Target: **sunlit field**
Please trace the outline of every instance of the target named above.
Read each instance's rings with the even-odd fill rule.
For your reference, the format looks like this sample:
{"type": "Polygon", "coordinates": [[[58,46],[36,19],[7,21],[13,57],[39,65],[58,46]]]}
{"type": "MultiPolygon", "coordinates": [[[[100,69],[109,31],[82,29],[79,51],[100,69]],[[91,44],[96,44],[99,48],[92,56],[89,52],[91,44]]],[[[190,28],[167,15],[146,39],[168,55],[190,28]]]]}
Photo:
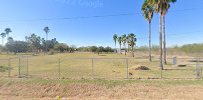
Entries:
{"type": "MultiPolygon", "coordinates": [[[[147,59],[147,55],[143,53],[135,53],[136,56],[133,58],[129,52],[126,56],[123,54],[116,54],[112,53],[108,54],[99,54],[85,52],[75,53],[67,53],[51,55],[47,55],[41,54],[33,56],[27,55],[0,55],[1,66],[8,66],[8,60],[5,60],[10,58],[11,72],[11,78],[17,78],[19,75],[19,71],[22,76],[28,74],[28,78],[51,79],[157,79],[164,78],[169,79],[167,78],[177,79],[181,78],[182,79],[187,79],[196,78],[195,70],[198,62],[195,62],[196,58],[191,56],[177,56],[177,64],[172,66],[172,56],[168,55],[168,64],[164,66],[165,70],[160,71],[159,66],[159,61],[158,56],[153,56],[153,61],[151,62],[147,59]],[[137,70],[135,69],[141,66],[149,67],[149,70],[137,70]],[[184,65],[182,67],[179,65],[184,65]],[[20,70],[19,68],[20,65],[20,70]]],[[[7,70],[1,73],[3,78],[9,75],[7,70]]]]}
{"type": "Polygon", "coordinates": [[[8,71],[1,72],[0,88],[0,97],[4,100],[11,99],[20,100],[30,100],[31,98],[34,100],[45,100],[56,99],[56,97],[60,97],[62,99],[74,99],[72,100],[81,99],[106,99],[104,100],[113,99],[160,99],[164,98],[171,99],[198,99],[202,97],[202,83],[201,79],[196,79],[196,63],[196,57],[191,55],[186,56],[177,55],[177,64],[172,66],[172,55],[168,55],[168,64],[163,66],[165,70],[160,71],[159,66],[159,60],[157,55],[153,55],[153,60],[151,63],[147,58],[147,53],[143,52],[137,51],[134,58],[132,57],[131,53],[127,53],[127,55],[122,54],[108,53],[110,54],[105,53],[101,54],[86,52],[64,53],[51,55],[37,54],[39,55],[25,54],[19,54],[15,55],[11,54],[0,54],[0,62],[1,66],[7,66],[9,61],[5,59],[10,59],[11,71],[10,77],[8,77],[8,71]],[[151,70],[137,70],[135,69],[141,66],[146,66],[151,70]],[[20,65],[20,79],[19,76],[19,67],[20,65]],[[178,65],[186,65],[181,67],[178,65]],[[190,94],[195,94],[195,96],[190,94]]]}

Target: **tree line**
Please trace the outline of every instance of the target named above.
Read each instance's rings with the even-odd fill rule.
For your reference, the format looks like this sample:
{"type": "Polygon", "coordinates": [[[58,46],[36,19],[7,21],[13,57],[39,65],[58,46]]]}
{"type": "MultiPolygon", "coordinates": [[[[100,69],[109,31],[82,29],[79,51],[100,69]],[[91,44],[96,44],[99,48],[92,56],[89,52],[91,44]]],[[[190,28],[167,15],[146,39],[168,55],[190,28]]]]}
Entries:
{"type": "Polygon", "coordinates": [[[12,31],[10,28],[6,28],[4,32],[0,34],[2,38],[2,45],[0,46],[0,50],[3,51],[16,53],[20,53],[31,52],[36,54],[41,52],[53,54],[53,52],[61,52],[59,53],[68,52],[73,52],[77,51],[82,52],[92,52],[97,53],[99,54],[103,52],[108,53],[114,52],[114,49],[110,48],[112,47],[108,47],[98,46],[100,47],[95,46],[81,47],[77,48],[74,46],[68,46],[68,45],[64,43],[60,43],[55,39],[57,38],[52,39],[48,39],[48,35],[50,31],[50,28],[46,26],[43,30],[45,32],[46,36],[47,37],[43,38],[35,34],[34,33],[29,36],[25,36],[25,41],[23,41],[15,40],[14,38],[10,37],[9,38],[9,33],[13,32],[12,31]],[[4,46],[4,40],[7,36],[7,42],[4,46]]]}
{"type": "Polygon", "coordinates": [[[113,50],[112,48],[107,46],[108,47],[98,46],[100,47],[94,46],[89,46],[85,47],[81,47],[77,48],[77,51],[84,52],[91,52],[100,54],[101,53],[110,53],[114,52],[114,48],[113,50]]]}
{"type": "Polygon", "coordinates": [[[75,48],[67,45],[68,44],[63,43],[59,43],[56,39],[56,38],[48,40],[48,34],[50,31],[49,27],[46,27],[43,29],[46,34],[46,39],[42,38],[34,33],[29,36],[27,36],[25,37],[25,41],[20,41],[13,39],[15,38],[9,37],[9,33],[11,33],[12,32],[10,28],[6,28],[5,31],[6,32],[1,33],[2,41],[2,46],[0,46],[1,50],[1,51],[12,52],[16,54],[17,53],[32,52],[37,53],[44,52],[44,53],[56,51],[59,52],[74,52],[75,50],[75,48]],[[4,38],[7,37],[7,42],[4,46],[4,38]]]}

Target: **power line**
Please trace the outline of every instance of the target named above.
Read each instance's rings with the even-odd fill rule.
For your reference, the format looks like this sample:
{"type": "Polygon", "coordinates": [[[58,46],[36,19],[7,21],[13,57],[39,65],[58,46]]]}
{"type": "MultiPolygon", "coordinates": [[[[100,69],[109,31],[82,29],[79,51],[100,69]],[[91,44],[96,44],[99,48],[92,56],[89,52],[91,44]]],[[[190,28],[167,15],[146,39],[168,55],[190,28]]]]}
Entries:
{"type": "MultiPolygon", "coordinates": [[[[28,21],[44,21],[59,20],[67,20],[80,19],[84,19],[99,18],[112,17],[127,16],[142,15],[142,13],[124,13],[122,14],[118,14],[104,15],[100,15],[90,16],[86,16],[72,17],[68,17],[54,18],[49,18],[35,19],[20,20],[8,20],[0,21],[1,22],[16,22],[23,21],[27,22],[28,21]]],[[[185,11],[200,10],[201,9],[202,11],[203,8],[189,8],[191,9],[186,9],[174,10],[168,11],[171,12],[181,12],[185,11]]]]}
{"type": "Polygon", "coordinates": [[[35,19],[21,20],[14,20],[0,21],[1,22],[17,21],[40,21],[55,20],[66,20],[79,19],[83,19],[98,18],[111,17],[126,16],[137,15],[142,13],[126,13],[124,14],[118,14],[106,15],[102,15],[88,16],[73,17],[69,17],[57,18],[49,18],[39,19],[35,19]]]}

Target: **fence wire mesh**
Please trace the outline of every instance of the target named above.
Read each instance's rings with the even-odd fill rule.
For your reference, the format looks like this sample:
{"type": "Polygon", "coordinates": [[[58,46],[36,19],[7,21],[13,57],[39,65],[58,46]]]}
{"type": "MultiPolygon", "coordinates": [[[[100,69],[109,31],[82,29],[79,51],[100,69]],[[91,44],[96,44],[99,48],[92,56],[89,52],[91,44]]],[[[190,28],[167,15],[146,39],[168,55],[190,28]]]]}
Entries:
{"type": "Polygon", "coordinates": [[[28,64],[29,62],[28,67],[29,71],[27,72],[29,72],[29,76],[32,78],[36,78],[51,79],[57,79],[58,77],[58,59],[56,58],[45,58],[43,55],[40,59],[37,57],[30,57],[28,60],[28,64]]]}
{"type": "Polygon", "coordinates": [[[0,69],[1,77],[20,78],[30,78],[53,79],[162,79],[160,78],[167,79],[189,79],[202,78],[203,58],[175,58],[176,64],[174,64],[174,58],[167,58],[167,65],[164,65],[164,70],[160,70],[159,65],[159,59],[154,57],[152,62],[145,58],[64,58],[51,58],[53,57],[47,58],[42,56],[41,58],[33,56],[33,57],[22,56],[22,57],[13,58],[5,59],[0,59],[0,69]]]}
{"type": "Polygon", "coordinates": [[[1,77],[6,77],[8,74],[8,70],[9,72],[8,67],[8,59],[0,59],[0,69],[1,77]]]}

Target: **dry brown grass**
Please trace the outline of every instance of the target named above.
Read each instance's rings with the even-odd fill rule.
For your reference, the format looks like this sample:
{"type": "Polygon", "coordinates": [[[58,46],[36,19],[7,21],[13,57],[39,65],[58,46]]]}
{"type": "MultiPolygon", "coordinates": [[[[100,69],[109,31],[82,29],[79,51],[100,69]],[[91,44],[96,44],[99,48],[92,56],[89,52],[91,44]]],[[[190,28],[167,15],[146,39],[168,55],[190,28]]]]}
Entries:
{"type": "Polygon", "coordinates": [[[191,84],[185,85],[177,84],[173,85],[169,85],[165,84],[165,85],[150,83],[152,84],[138,83],[130,83],[123,85],[107,86],[109,85],[101,85],[93,83],[70,83],[66,84],[58,83],[27,83],[21,82],[23,83],[9,83],[1,84],[0,87],[0,96],[1,100],[31,100],[29,99],[36,100],[56,100],[54,99],[56,96],[60,96],[69,100],[108,100],[123,99],[127,100],[131,99],[142,100],[202,100],[203,96],[203,86],[201,85],[197,85],[191,84]]]}

